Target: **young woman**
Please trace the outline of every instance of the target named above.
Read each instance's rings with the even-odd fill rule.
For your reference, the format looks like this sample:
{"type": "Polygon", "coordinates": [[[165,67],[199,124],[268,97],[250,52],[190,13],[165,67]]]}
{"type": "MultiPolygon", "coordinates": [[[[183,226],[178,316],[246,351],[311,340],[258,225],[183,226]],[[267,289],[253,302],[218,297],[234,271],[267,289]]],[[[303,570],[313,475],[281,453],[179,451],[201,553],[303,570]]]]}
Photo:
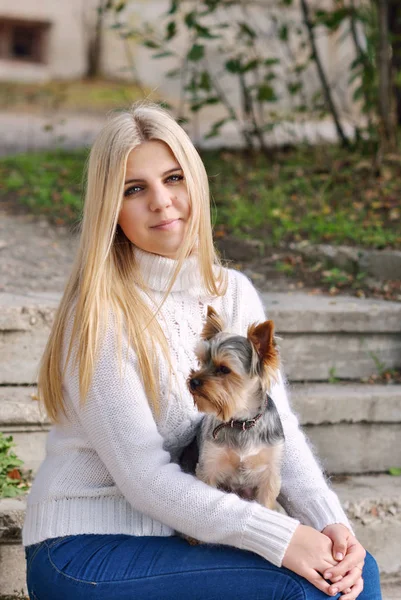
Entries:
{"type": "Polygon", "coordinates": [[[186,385],[187,374],[197,364],[193,351],[202,330],[209,303],[226,318],[231,330],[244,335],[250,323],[265,320],[262,303],[246,276],[221,266],[213,248],[207,176],[200,158],[187,135],[163,109],[153,105],[139,105],[110,119],[98,137],[89,158],[86,196],[80,244],[75,264],[63,297],[42,362],[39,380],[39,393],[54,424],[48,438],[47,453],[30,492],[23,534],[27,560],[27,581],[31,600],[93,599],[238,599],[315,600],[342,595],[343,600],[377,600],[381,599],[377,565],[357,541],[335,494],[330,490],[291,411],[282,381],[271,390],[283,423],[286,439],[280,499],[287,515],[211,487],[181,470],[178,461],[181,451],[194,438],[200,419],[186,385]],[[177,532],[205,542],[196,546],[189,545],[177,532]]]}

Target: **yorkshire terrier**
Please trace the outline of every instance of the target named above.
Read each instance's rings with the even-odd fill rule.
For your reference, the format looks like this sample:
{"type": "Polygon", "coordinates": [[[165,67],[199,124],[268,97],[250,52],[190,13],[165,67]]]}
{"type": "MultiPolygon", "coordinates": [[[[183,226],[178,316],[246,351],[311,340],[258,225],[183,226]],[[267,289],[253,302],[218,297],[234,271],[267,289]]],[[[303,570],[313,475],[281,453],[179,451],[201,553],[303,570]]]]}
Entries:
{"type": "Polygon", "coordinates": [[[255,500],[273,510],[281,485],[280,468],[284,442],[284,433],[279,414],[273,400],[269,394],[272,384],[276,380],[279,366],[279,356],[274,337],[274,323],[269,320],[257,325],[250,325],[246,337],[224,331],[224,323],[214,309],[209,306],[206,321],[196,353],[201,368],[191,371],[188,380],[188,386],[199,412],[205,413],[198,441],[199,449],[199,459],[196,469],[197,477],[210,485],[225,491],[233,492],[246,500],[255,500]]]}

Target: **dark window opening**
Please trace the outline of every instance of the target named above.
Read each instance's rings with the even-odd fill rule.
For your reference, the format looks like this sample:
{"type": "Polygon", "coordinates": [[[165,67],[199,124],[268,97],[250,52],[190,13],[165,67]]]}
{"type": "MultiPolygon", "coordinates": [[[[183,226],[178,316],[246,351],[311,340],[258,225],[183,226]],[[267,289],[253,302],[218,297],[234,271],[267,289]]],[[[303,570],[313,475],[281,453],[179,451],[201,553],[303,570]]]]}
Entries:
{"type": "Polygon", "coordinates": [[[37,41],[37,37],[36,32],[27,28],[15,27],[12,32],[11,51],[12,56],[16,58],[25,59],[31,59],[35,57],[35,42],[37,41]]]}
{"type": "Polygon", "coordinates": [[[0,50],[0,58],[39,63],[46,63],[47,40],[49,27],[49,23],[44,23],[24,21],[16,21],[9,19],[0,19],[0,34],[1,39],[0,50]]]}

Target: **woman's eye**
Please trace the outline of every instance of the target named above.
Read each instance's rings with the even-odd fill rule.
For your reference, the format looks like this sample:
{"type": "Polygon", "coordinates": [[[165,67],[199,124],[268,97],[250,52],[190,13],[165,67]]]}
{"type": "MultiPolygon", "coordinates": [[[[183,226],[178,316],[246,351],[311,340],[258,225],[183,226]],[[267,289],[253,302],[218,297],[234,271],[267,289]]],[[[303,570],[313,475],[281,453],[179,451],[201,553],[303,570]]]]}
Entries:
{"type": "Polygon", "coordinates": [[[218,374],[229,374],[231,371],[228,367],[224,365],[219,365],[221,366],[217,367],[215,372],[218,374]]]}
{"type": "Polygon", "coordinates": [[[129,195],[134,195],[140,192],[143,188],[139,186],[131,186],[124,191],[124,197],[131,196],[129,195]]]}
{"type": "Polygon", "coordinates": [[[183,180],[185,178],[181,175],[177,175],[179,174],[175,175],[172,175],[167,178],[166,182],[174,182],[172,183],[178,182],[183,180]]]}

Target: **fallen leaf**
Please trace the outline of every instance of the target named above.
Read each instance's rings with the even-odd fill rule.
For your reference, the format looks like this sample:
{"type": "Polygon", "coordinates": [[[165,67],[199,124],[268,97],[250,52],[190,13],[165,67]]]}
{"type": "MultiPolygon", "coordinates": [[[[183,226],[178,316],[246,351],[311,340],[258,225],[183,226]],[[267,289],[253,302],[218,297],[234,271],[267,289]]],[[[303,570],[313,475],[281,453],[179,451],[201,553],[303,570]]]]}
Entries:
{"type": "Polygon", "coordinates": [[[7,477],[11,478],[9,479],[19,480],[21,479],[21,475],[19,470],[16,468],[13,469],[13,470],[7,473],[7,477]]]}

